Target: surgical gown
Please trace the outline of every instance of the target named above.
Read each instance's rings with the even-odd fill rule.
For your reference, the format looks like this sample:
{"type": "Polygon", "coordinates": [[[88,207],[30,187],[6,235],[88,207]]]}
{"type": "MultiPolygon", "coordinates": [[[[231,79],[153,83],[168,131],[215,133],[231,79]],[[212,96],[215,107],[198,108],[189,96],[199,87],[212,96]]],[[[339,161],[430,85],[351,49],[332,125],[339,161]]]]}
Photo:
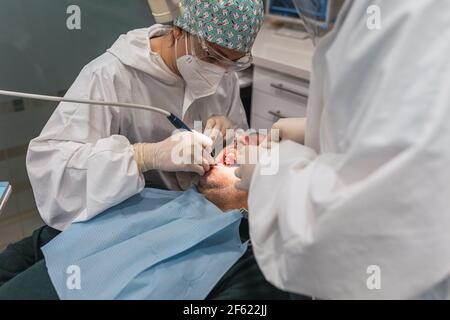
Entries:
{"type": "Polygon", "coordinates": [[[402,299],[422,297],[446,298],[450,273],[450,66],[450,2],[439,0],[359,0],[346,3],[333,31],[320,41],[314,58],[305,147],[288,141],[280,143],[280,165],[277,175],[261,175],[262,165],[257,166],[250,186],[249,211],[251,238],[258,263],[268,281],[282,289],[326,299],[402,299]],[[377,6],[381,13],[381,29],[370,30],[366,22],[371,19],[369,6],[377,6]]]}
{"type": "MultiPolygon", "coordinates": [[[[30,142],[27,157],[27,168],[39,212],[46,223],[59,230],[64,230],[74,221],[85,221],[143,190],[146,179],[153,186],[179,190],[175,174],[152,171],[145,177],[139,172],[134,157],[132,144],[139,142],[148,143],[159,142],[169,137],[175,129],[163,115],[142,110],[113,107],[89,106],[72,103],[61,103],[53,114],[40,135],[30,142]]],[[[121,36],[107,52],[87,65],[65,95],[74,98],[125,102],[162,107],[179,116],[191,127],[195,121],[203,121],[203,126],[211,115],[225,115],[238,127],[247,128],[246,116],[240,98],[238,77],[234,72],[225,75],[216,93],[193,101],[181,78],[170,71],[159,55],[151,51],[148,38],[164,34],[171,28],[160,25],[155,25],[147,29],[138,29],[121,36]]]]}

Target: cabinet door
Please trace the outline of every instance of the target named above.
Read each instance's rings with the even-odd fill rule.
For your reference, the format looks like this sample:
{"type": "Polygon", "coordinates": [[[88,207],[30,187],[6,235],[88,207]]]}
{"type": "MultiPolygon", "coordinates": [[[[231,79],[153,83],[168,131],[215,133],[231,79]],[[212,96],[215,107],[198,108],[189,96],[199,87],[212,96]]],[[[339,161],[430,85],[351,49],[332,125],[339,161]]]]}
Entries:
{"type": "Polygon", "coordinates": [[[264,118],[254,114],[253,116],[252,114],[251,128],[254,129],[258,130],[265,129],[270,129],[275,121],[272,119],[270,119],[264,118]]]}
{"type": "Polygon", "coordinates": [[[299,100],[308,100],[309,85],[309,81],[282,74],[278,72],[268,70],[258,67],[256,67],[254,71],[254,79],[253,86],[254,90],[262,91],[262,92],[288,100],[295,102],[299,100]]]}
{"type": "Polygon", "coordinates": [[[252,120],[251,127],[256,129],[265,128],[270,128],[272,124],[282,118],[301,117],[306,117],[306,101],[299,100],[295,102],[287,100],[258,91],[253,91],[252,104],[252,120]],[[262,124],[262,119],[264,119],[264,127],[260,127],[262,124]]]}
{"type": "Polygon", "coordinates": [[[254,72],[254,76],[251,119],[251,127],[257,129],[266,129],[271,127],[273,123],[282,118],[297,117],[305,117],[308,97],[309,81],[296,78],[273,71],[267,70],[256,66],[254,72]]]}

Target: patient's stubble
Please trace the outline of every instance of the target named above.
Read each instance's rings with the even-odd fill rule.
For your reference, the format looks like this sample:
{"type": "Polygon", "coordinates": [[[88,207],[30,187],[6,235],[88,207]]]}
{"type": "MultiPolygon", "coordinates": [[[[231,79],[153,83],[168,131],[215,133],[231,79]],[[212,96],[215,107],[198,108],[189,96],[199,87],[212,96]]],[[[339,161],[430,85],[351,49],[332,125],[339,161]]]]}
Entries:
{"type": "Polygon", "coordinates": [[[230,210],[243,208],[248,209],[248,202],[247,204],[248,193],[244,191],[236,189],[234,186],[238,179],[234,175],[235,168],[226,166],[221,164],[218,164],[211,169],[205,176],[201,177],[198,186],[198,190],[205,195],[206,198],[213,203],[223,211],[225,212],[230,210]]]}

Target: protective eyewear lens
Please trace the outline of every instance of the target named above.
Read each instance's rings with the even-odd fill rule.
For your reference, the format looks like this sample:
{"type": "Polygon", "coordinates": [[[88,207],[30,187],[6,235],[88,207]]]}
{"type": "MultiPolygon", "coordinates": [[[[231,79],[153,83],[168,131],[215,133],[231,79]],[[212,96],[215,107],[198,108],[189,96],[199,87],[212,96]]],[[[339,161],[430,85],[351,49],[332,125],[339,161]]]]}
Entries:
{"type": "Polygon", "coordinates": [[[193,50],[198,58],[206,62],[220,66],[228,71],[239,71],[248,68],[251,64],[253,60],[251,53],[248,53],[241,57],[235,60],[232,60],[219,52],[211,45],[209,44],[203,39],[199,37],[194,37],[197,39],[193,43],[193,50]]]}

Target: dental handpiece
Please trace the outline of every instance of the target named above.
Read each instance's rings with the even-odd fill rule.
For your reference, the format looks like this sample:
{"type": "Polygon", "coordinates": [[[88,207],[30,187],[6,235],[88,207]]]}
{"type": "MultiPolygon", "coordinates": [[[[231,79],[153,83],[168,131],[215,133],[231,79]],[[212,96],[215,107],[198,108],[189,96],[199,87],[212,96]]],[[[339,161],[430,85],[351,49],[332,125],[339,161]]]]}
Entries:
{"type": "MultiPolygon", "coordinates": [[[[161,108],[146,105],[138,104],[105,101],[93,100],[79,99],[55,96],[34,94],[21,92],[10,91],[4,90],[0,90],[0,95],[7,96],[46,101],[79,103],[82,104],[92,105],[113,106],[136,109],[145,110],[159,113],[167,117],[169,121],[175,128],[192,132],[192,129],[186,124],[176,115],[161,108]]],[[[211,156],[214,158],[216,153],[212,150],[211,156]]]]}
{"type": "Polygon", "coordinates": [[[180,118],[173,114],[161,108],[139,104],[126,103],[91,100],[79,99],[46,95],[42,95],[12,91],[0,90],[0,95],[6,96],[10,96],[29,99],[49,101],[62,102],[68,102],[86,104],[91,105],[114,106],[138,109],[150,111],[159,113],[167,117],[167,118],[172,124],[175,128],[189,131],[193,132],[180,118]]]}

